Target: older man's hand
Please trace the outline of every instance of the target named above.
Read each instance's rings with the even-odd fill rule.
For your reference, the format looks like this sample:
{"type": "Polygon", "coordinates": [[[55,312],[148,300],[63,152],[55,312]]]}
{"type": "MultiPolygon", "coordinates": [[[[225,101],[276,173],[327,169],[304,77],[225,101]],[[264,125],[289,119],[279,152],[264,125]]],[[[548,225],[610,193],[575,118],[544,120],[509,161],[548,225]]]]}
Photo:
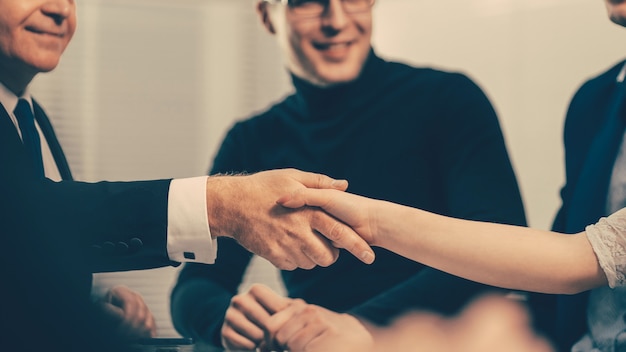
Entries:
{"type": "Polygon", "coordinates": [[[374,261],[374,252],[366,242],[346,225],[320,209],[312,207],[289,209],[275,203],[281,196],[306,188],[326,188],[344,191],[347,187],[347,181],[336,180],[323,175],[304,172],[293,169],[267,171],[243,176],[210,176],[207,182],[207,203],[208,219],[212,235],[232,237],[249,250],[267,259],[278,268],[285,270],[292,270],[298,268],[310,269],[316,266],[328,266],[335,262],[338,256],[338,248],[344,248],[362,261],[369,264],[374,261]]]}

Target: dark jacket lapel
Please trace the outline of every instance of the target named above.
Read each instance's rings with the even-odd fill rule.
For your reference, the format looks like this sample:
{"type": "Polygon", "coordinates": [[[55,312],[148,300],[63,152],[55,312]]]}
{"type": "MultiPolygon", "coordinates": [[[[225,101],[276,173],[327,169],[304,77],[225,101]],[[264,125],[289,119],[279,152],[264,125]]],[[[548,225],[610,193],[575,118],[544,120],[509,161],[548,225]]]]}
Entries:
{"type": "Polygon", "coordinates": [[[610,111],[598,133],[595,137],[586,156],[585,164],[582,169],[573,195],[570,204],[570,209],[565,228],[565,232],[578,232],[584,230],[585,226],[597,222],[600,217],[607,215],[605,208],[612,169],[624,135],[625,121],[624,117],[625,109],[624,105],[625,91],[624,83],[616,82],[616,91],[610,111]]]}
{"type": "MultiPolygon", "coordinates": [[[[15,165],[23,165],[28,158],[16,128],[4,106],[0,103],[0,166],[15,168],[15,165]]],[[[73,180],[72,175],[68,163],[52,126],[48,118],[42,108],[33,100],[35,116],[37,122],[45,137],[46,141],[49,146],[60,174],[63,180],[73,180]]]]}
{"type": "Polygon", "coordinates": [[[2,153],[12,151],[9,149],[4,149],[12,146],[12,150],[21,148],[22,144],[17,130],[4,106],[0,102],[0,141],[2,144],[2,153]]]}
{"type": "Polygon", "coordinates": [[[41,129],[49,146],[63,180],[72,180],[73,178],[68,163],[48,117],[38,103],[33,100],[35,118],[41,129]]]}

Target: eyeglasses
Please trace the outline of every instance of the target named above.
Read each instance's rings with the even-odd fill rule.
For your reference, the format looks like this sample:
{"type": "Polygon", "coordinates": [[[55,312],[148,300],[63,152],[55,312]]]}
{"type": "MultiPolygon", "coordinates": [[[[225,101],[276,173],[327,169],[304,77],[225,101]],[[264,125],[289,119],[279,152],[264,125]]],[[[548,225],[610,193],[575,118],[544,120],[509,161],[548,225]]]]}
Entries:
{"type": "MultiPolygon", "coordinates": [[[[328,7],[331,0],[264,0],[265,2],[272,3],[279,3],[288,6],[292,12],[300,17],[304,17],[313,18],[322,16],[328,7]]],[[[376,0],[341,0],[341,3],[345,12],[351,14],[368,11],[372,7],[376,0]]]]}

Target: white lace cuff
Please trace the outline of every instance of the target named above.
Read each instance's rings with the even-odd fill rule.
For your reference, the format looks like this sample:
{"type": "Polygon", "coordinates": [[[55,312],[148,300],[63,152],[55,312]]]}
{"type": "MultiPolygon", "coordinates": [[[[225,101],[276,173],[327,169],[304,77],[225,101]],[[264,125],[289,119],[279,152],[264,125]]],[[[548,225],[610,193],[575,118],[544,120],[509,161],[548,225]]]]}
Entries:
{"type": "Polygon", "coordinates": [[[612,288],[619,286],[626,286],[626,208],[624,208],[605,218],[601,218],[597,224],[586,226],[586,234],[598,259],[600,265],[607,277],[609,285],[612,288]]]}

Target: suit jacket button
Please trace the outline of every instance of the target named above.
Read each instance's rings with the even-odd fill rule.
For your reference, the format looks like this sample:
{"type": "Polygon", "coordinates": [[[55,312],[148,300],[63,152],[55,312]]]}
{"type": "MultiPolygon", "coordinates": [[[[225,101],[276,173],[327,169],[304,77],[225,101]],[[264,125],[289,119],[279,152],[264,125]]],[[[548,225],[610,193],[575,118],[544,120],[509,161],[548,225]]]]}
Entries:
{"type": "Polygon", "coordinates": [[[115,245],[113,242],[107,241],[102,244],[102,251],[107,254],[109,254],[113,253],[115,249],[115,245]]]}
{"type": "Polygon", "coordinates": [[[117,253],[123,254],[127,252],[129,248],[129,246],[127,243],[119,241],[115,246],[115,249],[117,253]]]}
{"type": "Polygon", "coordinates": [[[129,246],[130,250],[135,251],[137,251],[143,247],[143,243],[141,240],[141,239],[134,237],[136,238],[132,238],[129,242],[129,246]]]}

